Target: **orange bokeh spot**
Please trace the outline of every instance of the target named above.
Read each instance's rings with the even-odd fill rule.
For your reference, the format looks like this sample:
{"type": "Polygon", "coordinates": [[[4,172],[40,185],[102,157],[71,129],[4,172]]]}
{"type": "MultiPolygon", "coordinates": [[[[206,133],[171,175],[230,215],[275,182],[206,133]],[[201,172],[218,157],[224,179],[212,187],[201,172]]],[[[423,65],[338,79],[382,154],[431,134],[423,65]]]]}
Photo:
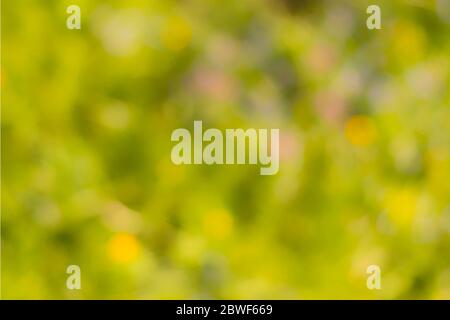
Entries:
{"type": "Polygon", "coordinates": [[[357,115],[359,116],[354,116],[349,119],[346,124],[345,131],[346,136],[349,141],[354,145],[361,146],[366,146],[370,144],[375,140],[376,136],[376,130],[371,119],[369,117],[363,116],[357,115]]]}

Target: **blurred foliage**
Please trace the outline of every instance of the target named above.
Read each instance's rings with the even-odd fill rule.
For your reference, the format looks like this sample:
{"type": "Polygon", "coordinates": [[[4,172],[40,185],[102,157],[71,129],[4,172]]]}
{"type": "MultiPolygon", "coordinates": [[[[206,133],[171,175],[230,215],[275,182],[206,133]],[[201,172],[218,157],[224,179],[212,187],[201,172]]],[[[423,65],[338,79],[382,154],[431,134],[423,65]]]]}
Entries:
{"type": "Polygon", "coordinates": [[[42,298],[57,299],[97,298],[154,299],[181,298],[270,298],[281,299],[340,298],[373,299],[450,298],[450,32],[450,8],[447,0],[377,1],[382,11],[382,30],[366,29],[366,7],[375,1],[215,0],[161,1],[157,0],[97,1],[3,0],[2,13],[2,298],[42,298]],[[171,131],[180,127],[190,128],[198,118],[209,128],[281,128],[281,165],[277,176],[260,176],[257,166],[174,166],[170,159],[171,131]],[[366,268],[373,263],[382,267],[382,291],[366,289],[366,268]],[[66,267],[72,264],[81,266],[82,290],[66,290],[66,267]],[[81,6],[82,30],[66,29],[67,8],[71,3],[81,6]]]}

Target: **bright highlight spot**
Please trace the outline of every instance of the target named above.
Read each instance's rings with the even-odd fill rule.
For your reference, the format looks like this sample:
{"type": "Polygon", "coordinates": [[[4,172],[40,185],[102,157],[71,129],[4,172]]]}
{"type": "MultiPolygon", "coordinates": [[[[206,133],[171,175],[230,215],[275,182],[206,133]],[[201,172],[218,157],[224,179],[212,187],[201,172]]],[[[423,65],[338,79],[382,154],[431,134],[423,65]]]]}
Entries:
{"type": "Polygon", "coordinates": [[[109,257],[116,263],[121,263],[125,264],[133,262],[139,257],[141,250],[140,244],[136,238],[132,235],[125,233],[119,233],[112,238],[109,242],[107,247],[109,257]]]}

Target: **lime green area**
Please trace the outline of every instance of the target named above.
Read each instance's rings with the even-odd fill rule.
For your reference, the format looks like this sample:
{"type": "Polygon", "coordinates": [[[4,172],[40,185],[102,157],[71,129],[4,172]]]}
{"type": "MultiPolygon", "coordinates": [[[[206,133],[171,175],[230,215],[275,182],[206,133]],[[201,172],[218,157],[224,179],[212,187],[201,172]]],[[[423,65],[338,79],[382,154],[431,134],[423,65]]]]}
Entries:
{"type": "Polygon", "coordinates": [[[197,0],[57,1],[18,0],[2,2],[1,134],[2,148],[2,297],[6,299],[167,299],[174,298],[207,299],[313,299],[387,299],[450,299],[450,11],[443,1],[391,1],[197,0]],[[280,170],[276,176],[260,176],[258,165],[176,166],[170,160],[172,130],[179,128],[192,128],[194,120],[202,120],[204,128],[280,128],[280,170]],[[382,29],[368,30],[366,7],[376,1],[381,9],[382,29]],[[81,290],[66,289],[66,269],[70,264],[81,267],[81,290]],[[81,7],[81,30],[68,30],[66,8],[73,3],[81,7]],[[381,271],[381,290],[368,290],[366,268],[377,264],[381,271]]]}

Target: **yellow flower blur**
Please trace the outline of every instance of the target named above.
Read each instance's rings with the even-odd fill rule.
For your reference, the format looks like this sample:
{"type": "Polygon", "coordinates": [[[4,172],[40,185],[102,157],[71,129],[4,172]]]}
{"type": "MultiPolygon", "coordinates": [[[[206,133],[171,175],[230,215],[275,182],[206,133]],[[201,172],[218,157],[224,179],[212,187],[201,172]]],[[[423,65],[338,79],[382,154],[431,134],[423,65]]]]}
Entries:
{"type": "Polygon", "coordinates": [[[111,260],[117,263],[121,263],[125,264],[135,262],[140,255],[141,249],[140,245],[137,239],[133,235],[124,233],[117,234],[109,241],[107,249],[108,254],[111,260]]]}

